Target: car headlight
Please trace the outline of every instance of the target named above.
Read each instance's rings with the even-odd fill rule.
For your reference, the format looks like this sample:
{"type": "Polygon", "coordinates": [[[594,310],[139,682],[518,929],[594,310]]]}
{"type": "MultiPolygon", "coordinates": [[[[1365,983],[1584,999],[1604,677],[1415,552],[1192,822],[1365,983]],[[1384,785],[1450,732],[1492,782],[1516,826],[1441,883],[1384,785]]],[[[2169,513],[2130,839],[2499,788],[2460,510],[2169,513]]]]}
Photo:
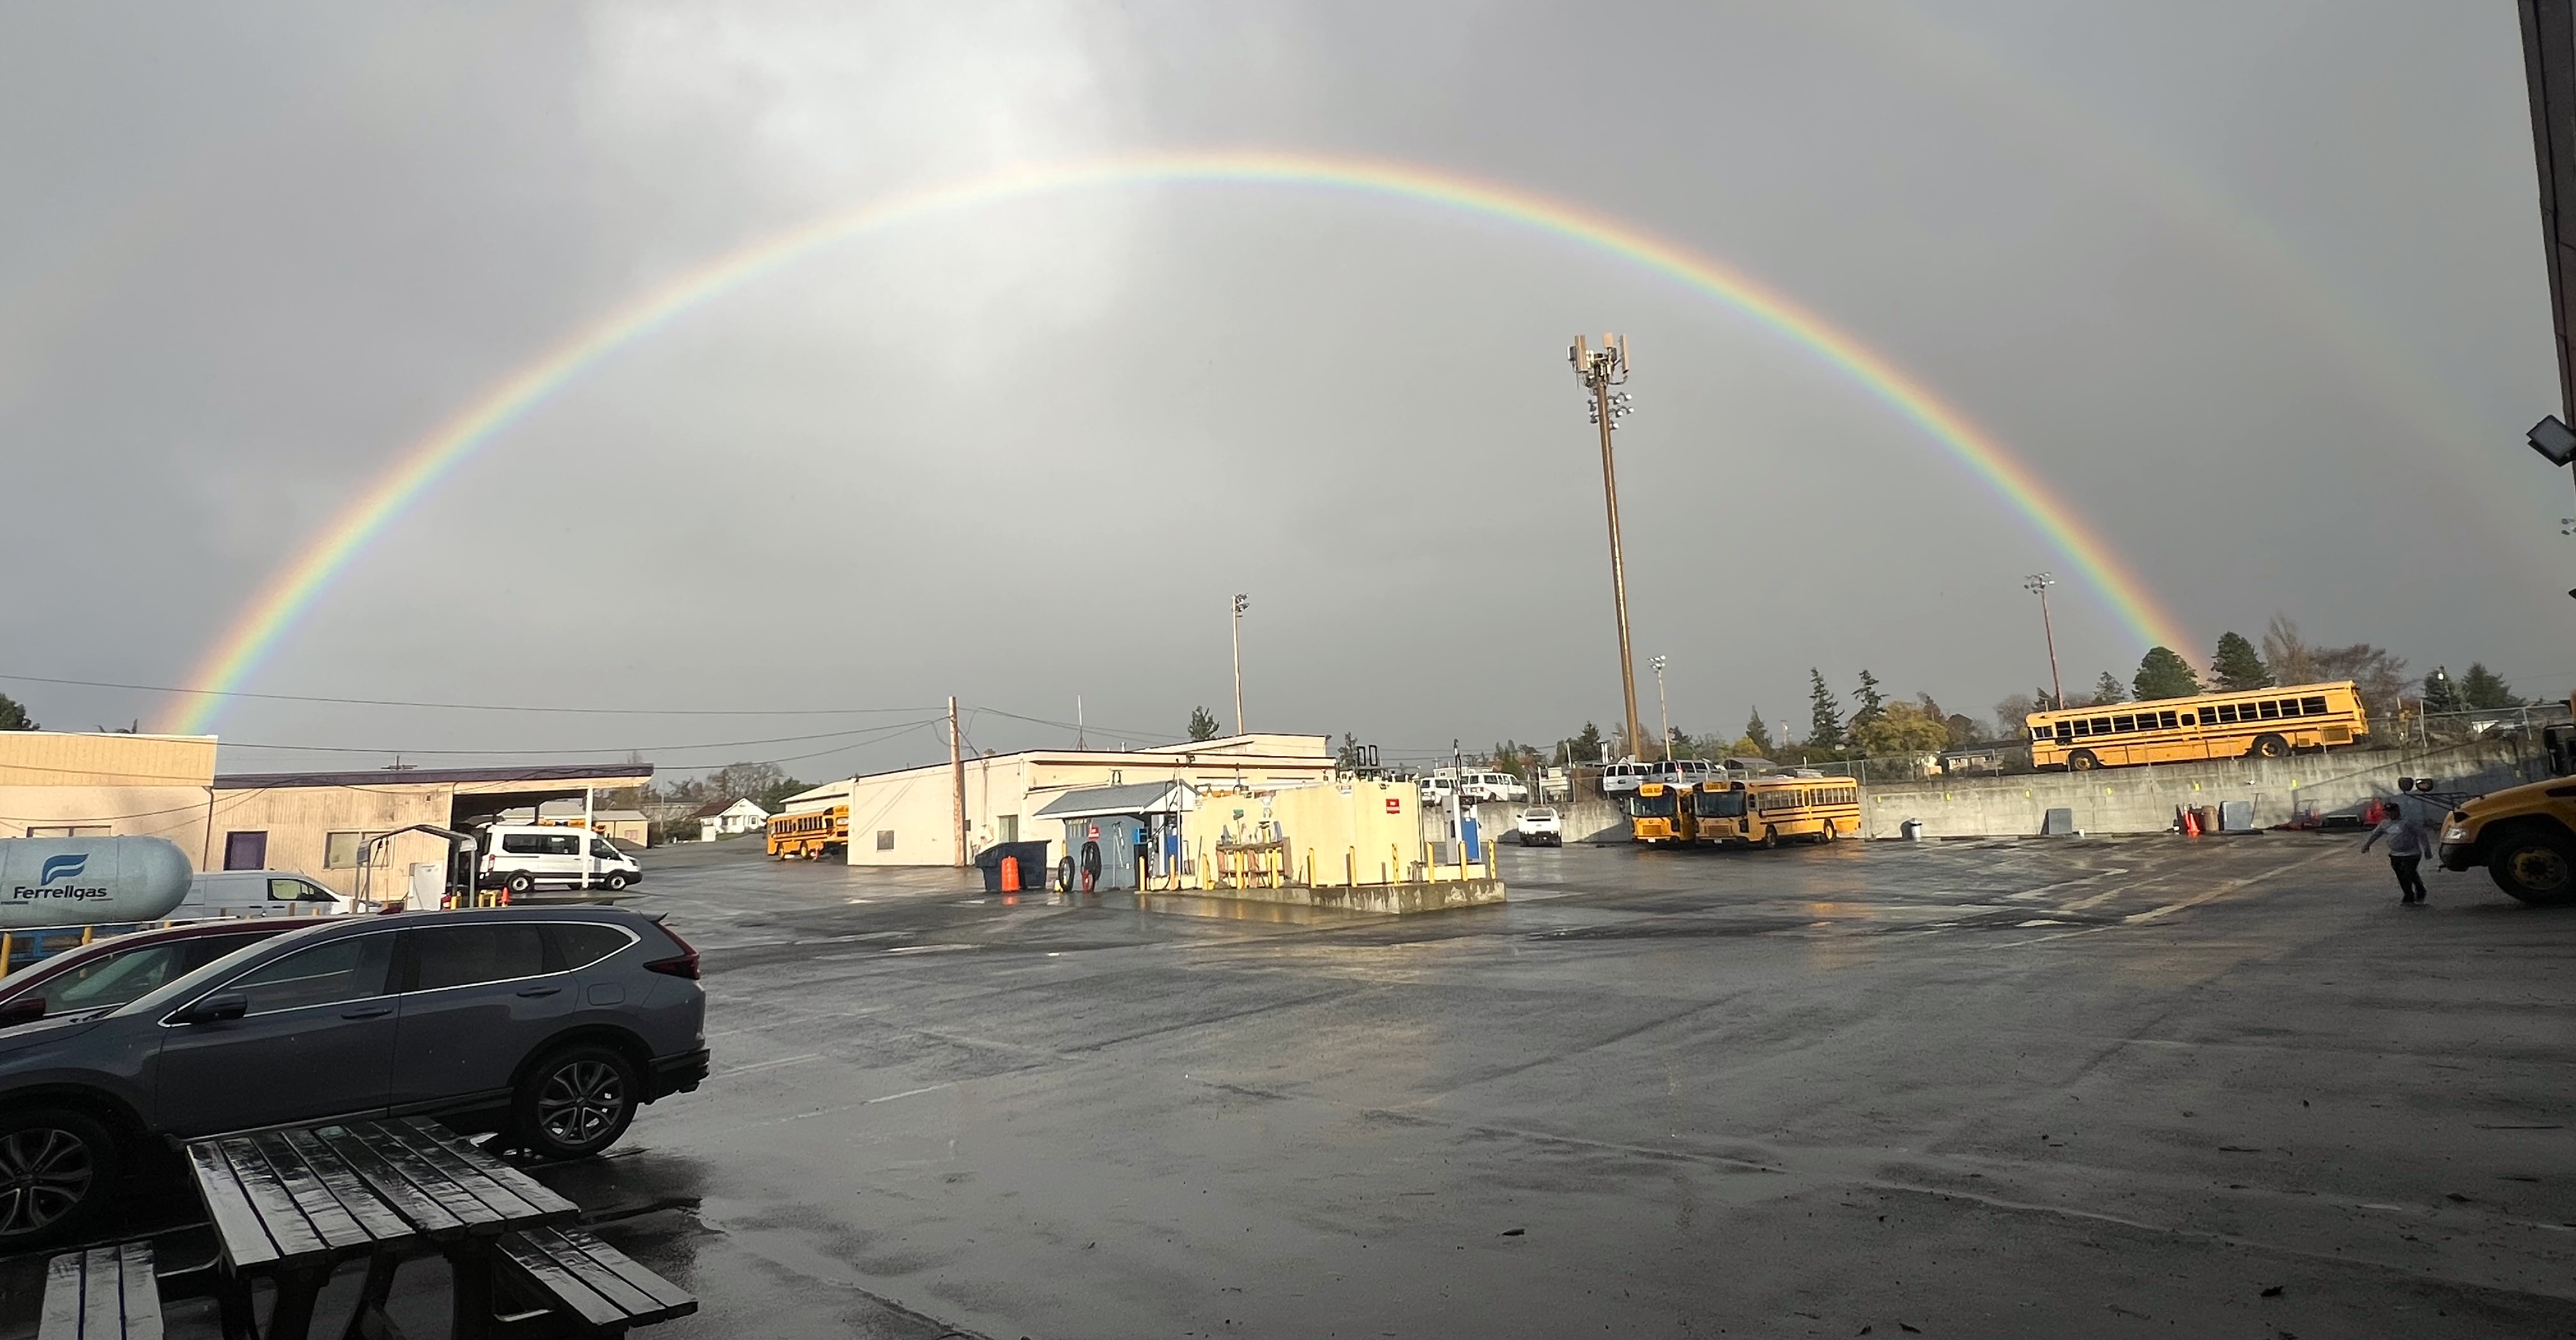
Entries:
{"type": "Polygon", "coordinates": [[[2447,842],[2462,842],[2468,839],[2467,829],[2456,826],[2445,830],[2443,840],[2447,842]]]}

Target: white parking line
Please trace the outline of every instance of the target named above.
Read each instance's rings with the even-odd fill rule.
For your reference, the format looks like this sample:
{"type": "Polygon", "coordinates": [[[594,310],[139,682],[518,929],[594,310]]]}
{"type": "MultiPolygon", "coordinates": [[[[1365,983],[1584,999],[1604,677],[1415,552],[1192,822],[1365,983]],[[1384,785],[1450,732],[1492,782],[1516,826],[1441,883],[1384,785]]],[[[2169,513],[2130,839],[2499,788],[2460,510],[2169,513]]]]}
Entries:
{"type": "Polygon", "coordinates": [[[732,1075],[787,1066],[820,1059],[820,1054],[805,1054],[731,1067],[718,1073],[722,1075],[732,1075]]]}

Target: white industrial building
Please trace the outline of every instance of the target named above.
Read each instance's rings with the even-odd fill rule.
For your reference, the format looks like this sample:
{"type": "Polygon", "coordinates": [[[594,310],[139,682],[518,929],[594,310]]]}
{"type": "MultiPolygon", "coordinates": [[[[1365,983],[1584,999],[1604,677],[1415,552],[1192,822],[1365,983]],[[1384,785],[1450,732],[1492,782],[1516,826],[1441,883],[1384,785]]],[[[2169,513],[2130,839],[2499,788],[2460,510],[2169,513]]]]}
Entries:
{"type": "Polygon", "coordinates": [[[1048,840],[1050,863],[1064,855],[1061,823],[1036,819],[1037,810],[1069,790],[1178,780],[1202,787],[1271,788],[1315,783],[1332,777],[1337,764],[1327,735],[1254,733],[1130,751],[1040,749],[975,757],[854,778],[820,786],[787,799],[789,813],[849,806],[848,861],[854,865],[950,866],[997,842],[1048,840]],[[961,780],[964,844],[958,841],[961,780]]]}

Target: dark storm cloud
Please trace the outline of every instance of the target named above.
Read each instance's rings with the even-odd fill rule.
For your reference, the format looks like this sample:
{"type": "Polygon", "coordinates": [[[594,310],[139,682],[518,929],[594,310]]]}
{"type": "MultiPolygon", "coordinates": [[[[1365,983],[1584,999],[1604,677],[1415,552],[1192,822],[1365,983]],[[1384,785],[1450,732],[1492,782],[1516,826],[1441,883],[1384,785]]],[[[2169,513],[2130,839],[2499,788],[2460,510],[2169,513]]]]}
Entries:
{"type": "MultiPolygon", "coordinates": [[[[2005,4],[1929,6],[1109,6],[422,8],[23,7],[0,17],[0,241],[0,441],[14,513],[46,519],[0,532],[16,627],[0,671],[161,684],[183,678],[265,578],[408,444],[586,320],[711,258],[828,210],[990,167],[1132,148],[1253,144],[1416,160],[1587,203],[1739,266],[1817,309],[1913,371],[2031,462],[2204,640],[2287,610],[2324,641],[2378,640],[2424,666],[2481,657],[2545,692],[2576,682],[2555,643],[2564,495],[2513,442],[2553,402],[2517,38],[2509,10],[2198,5],[2135,12],[2005,4]]],[[[1253,725],[1356,733],[1409,749],[1557,735],[1618,712],[1595,457],[1560,350],[1574,332],[1618,328],[1636,340],[1638,413],[1620,433],[1639,656],[1670,655],[1675,722],[1696,731],[1799,718],[1809,664],[1978,711],[2046,674],[2021,573],[2072,567],[2000,498],[1855,384],[1735,312],[1618,260],[1506,225],[1331,190],[1141,188],[1028,200],[864,237],[734,293],[590,369],[434,489],[317,604],[252,687],[361,697],[760,706],[896,706],[968,700],[1162,735],[1229,696],[1224,598],[1244,588],[1253,725]]],[[[616,747],[779,734],[248,702],[226,714],[228,739],[414,748],[616,747]]],[[[2058,627],[2071,678],[2134,668],[2140,646],[2072,580],[2058,627]]],[[[58,725],[153,716],[137,695],[0,684],[58,725]]],[[[796,765],[808,775],[929,752],[916,738],[796,765]]],[[[981,743],[1024,743],[1049,729],[987,716],[981,743]]]]}

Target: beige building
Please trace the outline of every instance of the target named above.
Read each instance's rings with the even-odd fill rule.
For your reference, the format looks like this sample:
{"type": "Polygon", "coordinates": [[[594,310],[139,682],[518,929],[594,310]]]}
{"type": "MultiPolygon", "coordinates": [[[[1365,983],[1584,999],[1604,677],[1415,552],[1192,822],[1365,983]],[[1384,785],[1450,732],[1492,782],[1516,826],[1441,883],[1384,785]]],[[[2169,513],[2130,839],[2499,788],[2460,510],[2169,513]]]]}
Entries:
{"type": "MultiPolygon", "coordinates": [[[[1050,799],[1077,789],[1181,780],[1202,788],[1263,789],[1306,784],[1330,778],[1337,767],[1326,735],[1256,733],[1133,751],[1034,750],[966,759],[963,763],[966,852],[970,855],[998,842],[1047,840],[1050,864],[1064,855],[1062,824],[1033,818],[1050,799]]],[[[959,860],[955,781],[950,764],[942,763],[839,781],[790,797],[784,808],[790,813],[847,804],[850,815],[848,861],[854,865],[950,866],[959,860]]]]}
{"type": "Polygon", "coordinates": [[[551,765],[306,773],[218,774],[215,737],[0,731],[0,837],[146,835],[168,838],[200,869],[276,869],[302,874],[341,893],[394,896],[415,864],[446,865],[448,843],[435,834],[409,833],[378,844],[370,840],[417,824],[456,830],[514,809],[582,803],[585,795],[644,784],[651,776],[650,765],[551,765]]]}

